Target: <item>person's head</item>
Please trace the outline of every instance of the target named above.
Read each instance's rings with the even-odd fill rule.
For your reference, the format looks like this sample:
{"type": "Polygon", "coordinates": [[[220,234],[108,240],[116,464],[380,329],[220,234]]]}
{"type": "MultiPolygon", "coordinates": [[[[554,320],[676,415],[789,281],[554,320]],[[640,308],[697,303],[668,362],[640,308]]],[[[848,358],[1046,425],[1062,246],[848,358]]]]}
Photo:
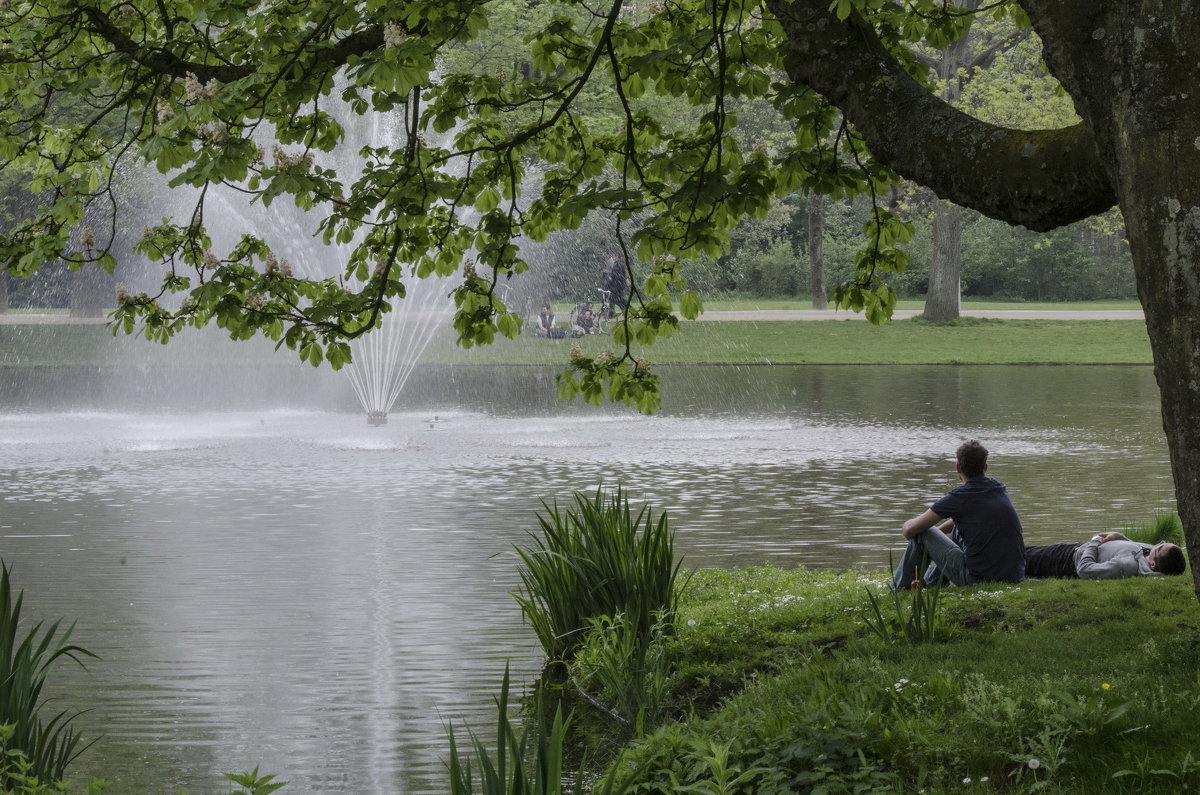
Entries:
{"type": "Polygon", "coordinates": [[[1147,556],[1147,562],[1152,570],[1162,575],[1175,575],[1182,574],[1186,567],[1186,560],[1183,550],[1175,544],[1164,542],[1152,547],[1147,556]]]}
{"type": "Polygon", "coordinates": [[[545,314],[550,312],[550,307],[547,303],[542,306],[542,310],[545,314]]]}
{"type": "Polygon", "coordinates": [[[971,478],[981,476],[986,472],[988,451],[976,440],[972,439],[960,445],[956,452],[957,471],[965,478],[971,478]]]}
{"type": "Polygon", "coordinates": [[[593,313],[594,312],[590,309],[585,309],[583,312],[583,316],[586,317],[592,317],[593,313]]]}

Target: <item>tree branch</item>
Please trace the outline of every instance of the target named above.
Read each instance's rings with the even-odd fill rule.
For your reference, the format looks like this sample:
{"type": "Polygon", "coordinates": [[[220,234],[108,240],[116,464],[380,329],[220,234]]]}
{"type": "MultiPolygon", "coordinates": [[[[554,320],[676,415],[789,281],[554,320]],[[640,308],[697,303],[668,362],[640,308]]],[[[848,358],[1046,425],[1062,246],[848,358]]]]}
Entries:
{"type": "Polygon", "coordinates": [[[995,218],[1043,232],[1102,212],[1116,204],[1116,196],[1089,130],[1082,125],[1056,130],[1017,131],[984,123],[955,109],[914,81],[882,44],[873,28],[855,11],[843,22],[830,12],[827,0],[767,0],[768,7],[777,15],[789,40],[784,63],[790,79],[828,97],[868,141],[873,156],[902,176],[925,185],[943,198],[995,218]]]}
{"type": "MultiPolygon", "coordinates": [[[[213,79],[220,83],[232,82],[254,73],[258,69],[255,65],[209,64],[186,60],[164,49],[146,48],[118,28],[106,14],[94,7],[83,8],[91,28],[118,51],[124,53],[146,68],[155,72],[183,79],[190,72],[203,84],[213,79]]],[[[319,64],[338,65],[345,63],[349,56],[372,51],[384,45],[382,26],[374,25],[334,41],[329,47],[321,49],[312,58],[313,65],[319,64]]]]}

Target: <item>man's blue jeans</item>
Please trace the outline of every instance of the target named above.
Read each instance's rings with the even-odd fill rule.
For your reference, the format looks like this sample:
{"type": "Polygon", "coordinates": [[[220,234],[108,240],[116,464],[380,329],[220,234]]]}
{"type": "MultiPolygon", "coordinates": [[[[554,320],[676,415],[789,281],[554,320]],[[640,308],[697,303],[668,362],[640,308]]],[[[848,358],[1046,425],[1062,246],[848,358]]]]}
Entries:
{"type": "Polygon", "coordinates": [[[956,585],[969,585],[978,582],[966,566],[964,550],[959,546],[959,534],[956,530],[949,536],[934,526],[910,539],[904,557],[896,569],[892,585],[894,589],[907,589],[913,580],[918,579],[917,574],[927,554],[930,565],[923,578],[927,583],[936,580],[939,575],[956,585]]]}

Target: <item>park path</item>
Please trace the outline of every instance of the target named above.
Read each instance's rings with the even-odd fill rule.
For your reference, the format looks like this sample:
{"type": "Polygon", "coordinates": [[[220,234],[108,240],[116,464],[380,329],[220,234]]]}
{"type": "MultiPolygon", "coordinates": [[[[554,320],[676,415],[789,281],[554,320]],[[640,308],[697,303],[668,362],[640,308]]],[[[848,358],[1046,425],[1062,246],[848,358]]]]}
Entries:
{"type": "MultiPolygon", "coordinates": [[[[1144,320],[1144,313],[1140,310],[1054,310],[1032,309],[1004,310],[978,310],[966,309],[960,313],[965,317],[1004,319],[1116,320],[1144,320]]],[[[704,313],[697,319],[703,321],[804,321],[863,320],[865,315],[844,310],[806,310],[758,310],[712,311],[704,313]]],[[[71,324],[102,324],[108,322],[106,317],[78,318],[65,314],[41,314],[6,312],[0,314],[0,325],[71,324]]],[[[893,319],[906,319],[921,314],[921,310],[896,310],[893,319]]]]}
{"type": "MultiPolygon", "coordinates": [[[[1042,310],[1032,309],[1010,310],[975,310],[967,309],[960,312],[963,317],[1006,319],[1126,320],[1144,320],[1144,313],[1140,310],[1042,310]]],[[[704,312],[698,319],[704,321],[811,321],[834,320],[865,320],[864,314],[841,310],[808,310],[749,310],[704,312]]],[[[906,319],[922,314],[921,310],[895,310],[892,319],[906,319]]]]}

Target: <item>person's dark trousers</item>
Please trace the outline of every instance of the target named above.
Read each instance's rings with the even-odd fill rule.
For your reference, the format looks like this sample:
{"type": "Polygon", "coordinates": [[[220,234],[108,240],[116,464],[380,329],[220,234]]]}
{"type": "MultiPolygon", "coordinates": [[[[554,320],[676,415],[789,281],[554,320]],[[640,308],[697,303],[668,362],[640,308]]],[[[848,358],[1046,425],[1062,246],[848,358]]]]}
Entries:
{"type": "Polygon", "coordinates": [[[1062,543],[1050,545],[1025,547],[1026,565],[1025,576],[1033,578],[1076,578],[1075,554],[1081,543],[1062,543]]]}

